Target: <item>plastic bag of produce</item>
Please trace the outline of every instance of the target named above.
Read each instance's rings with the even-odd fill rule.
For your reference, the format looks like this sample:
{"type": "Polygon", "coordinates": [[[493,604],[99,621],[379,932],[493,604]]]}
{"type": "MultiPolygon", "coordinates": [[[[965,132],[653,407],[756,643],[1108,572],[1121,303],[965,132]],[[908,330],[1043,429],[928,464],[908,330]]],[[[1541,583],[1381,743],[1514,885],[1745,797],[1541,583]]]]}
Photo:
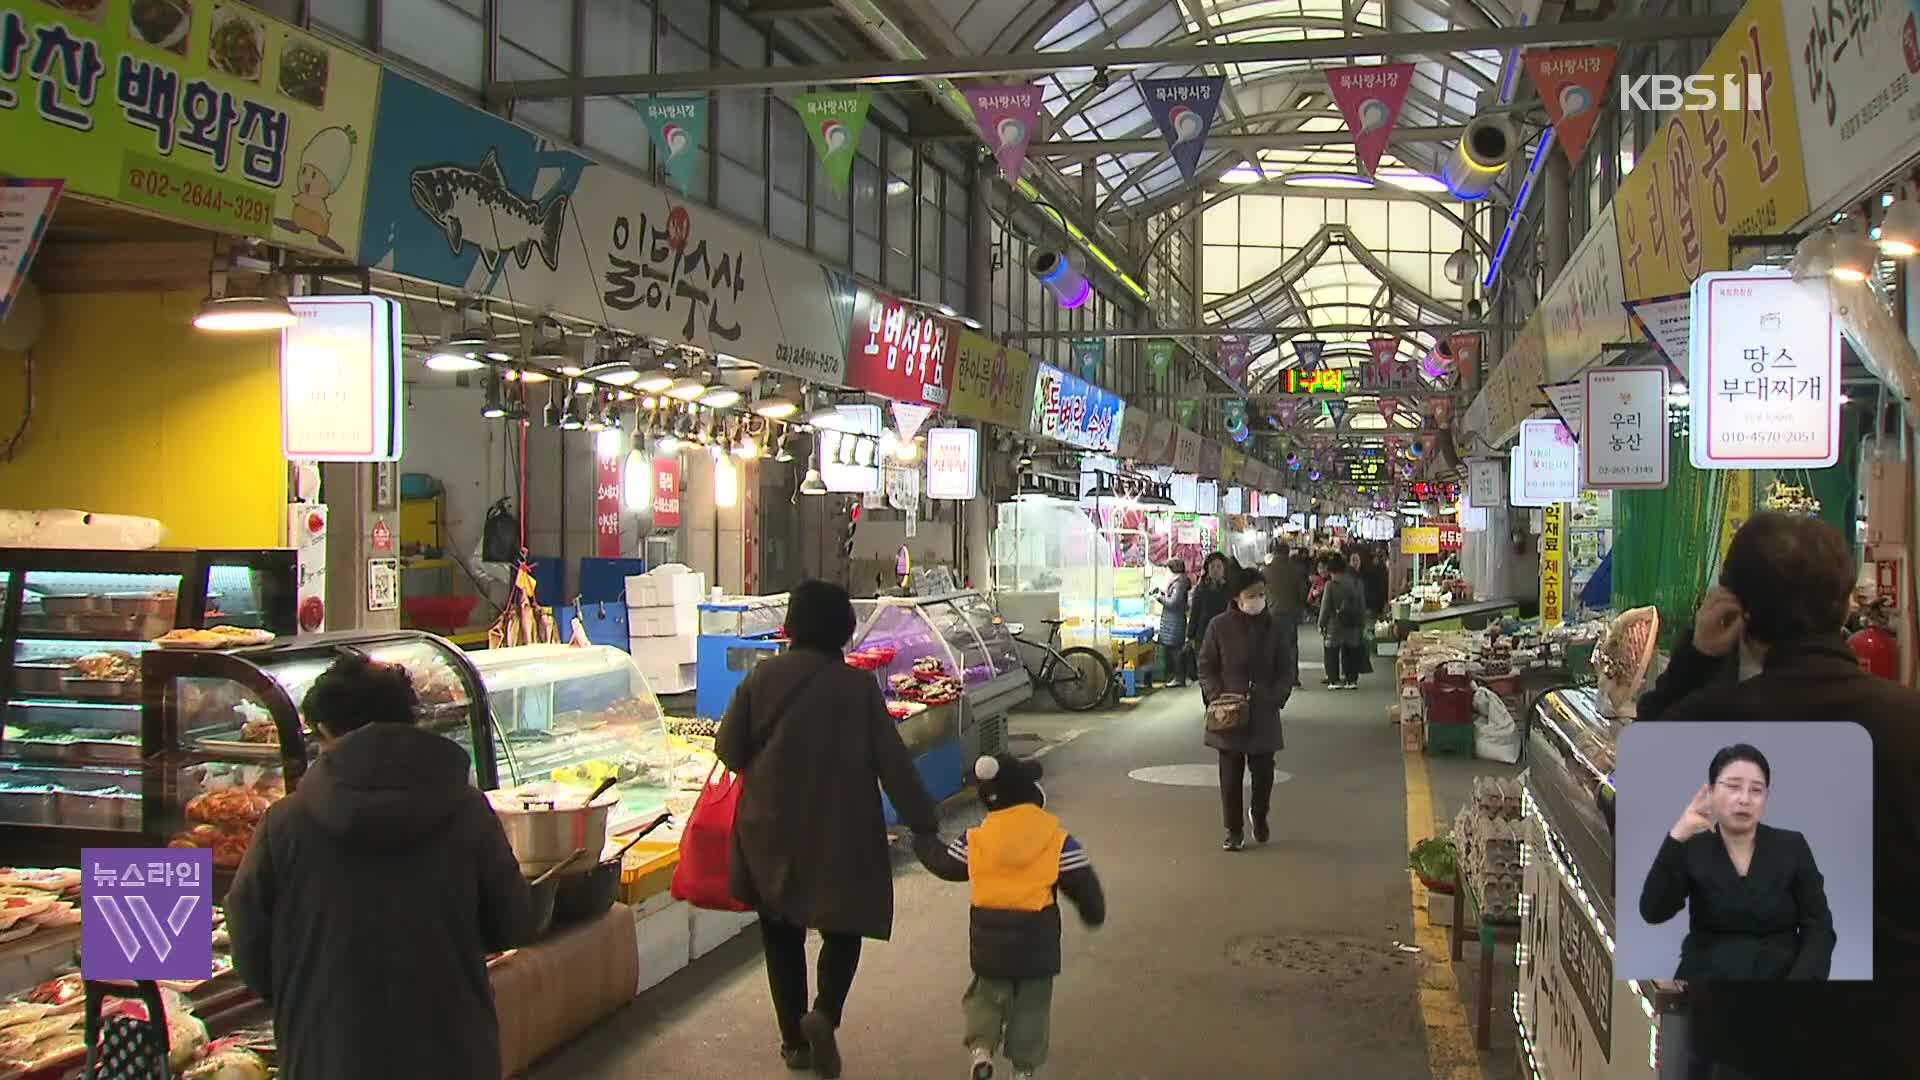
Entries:
{"type": "Polygon", "coordinates": [[[1474,734],[1475,756],[1481,759],[1513,764],[1519,761],[1521,754],[1521,737],[1519,729],[1504,702],[1498,694],[1483,686],[1476,689],[1474,696],[1474,734]]]}

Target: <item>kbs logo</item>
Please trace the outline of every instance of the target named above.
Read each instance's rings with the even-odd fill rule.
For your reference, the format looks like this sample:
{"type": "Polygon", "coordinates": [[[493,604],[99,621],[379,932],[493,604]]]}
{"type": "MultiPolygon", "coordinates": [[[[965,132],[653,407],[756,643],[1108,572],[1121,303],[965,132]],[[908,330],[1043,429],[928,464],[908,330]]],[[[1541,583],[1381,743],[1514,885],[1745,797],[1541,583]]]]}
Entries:
{"type": "Polygon", "coordinates": [[[85,978],[108,980],[202,980],[212,977],[211,927],[212,853],[209,849],[88,849],[83,849],[81,965],[85,978]]]}
{"type": "Polygon", "coordinates": [[[1762,111],[1765,107],[1764,76],[1759,74],[1744,76],[1727,75],[1719,80],[1707,75],[1686,76],[1653,74],[1620,77],[1620,107],[1649,111],[1762,111]]]}

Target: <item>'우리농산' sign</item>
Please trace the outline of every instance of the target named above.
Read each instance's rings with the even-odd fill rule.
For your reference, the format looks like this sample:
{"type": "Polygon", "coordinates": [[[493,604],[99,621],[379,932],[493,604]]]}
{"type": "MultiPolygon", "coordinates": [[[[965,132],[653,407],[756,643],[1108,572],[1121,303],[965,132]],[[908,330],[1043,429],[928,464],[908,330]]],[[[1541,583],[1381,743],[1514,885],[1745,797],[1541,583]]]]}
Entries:
{"type": "Polygon", "coordinates": [[[1690,390],[1691,400],[1690,449],[1693,466],[1703,469],[1812,469],[1830,467],[1839,459],[1840,330],[1827,279],[1798,280],[1781,271],[1751,270],[1703,274],[1692,287],[1690,390]]]}
{"type": "Polygon", "coordinates": [[[1590,370],[1584,376],[1583,432],[1579,456],[1583,466],[1583,485],[1588,488],[1659,489],[1669,483],[1668,439],[1666,421],[1667,370],[1664,366],[1607,368],[1590,370]]]}

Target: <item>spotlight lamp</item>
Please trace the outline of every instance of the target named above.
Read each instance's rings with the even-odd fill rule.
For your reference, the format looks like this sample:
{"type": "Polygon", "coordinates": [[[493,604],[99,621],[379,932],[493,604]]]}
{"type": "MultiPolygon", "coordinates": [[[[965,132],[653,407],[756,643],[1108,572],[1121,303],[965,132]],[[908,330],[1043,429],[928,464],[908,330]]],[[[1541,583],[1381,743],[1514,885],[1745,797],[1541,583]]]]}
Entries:
{"type": "Polygon", "coordinates": [[[1863,282],[1872,275],[1879,253],[1875,246],[1859,228],[1846,224],[1834,226],[1836,234],[1833,238],[1830,255],[1831,262],[1830,273],[1836,279],[1849,282],[1863,282]]]}
{"type": "Polygon", "coordinates": [[[483,405],[481,411],[482,418],[497,419],[506,417],[507,411],[504,402],[504,396],[501,378],[496,375],[488,378],[485,385],[483,405]]]}
{"type": "Polygon", "coordinates": [[[1903,185],[1900,193],[1888,207],[1880,225],[1879,246],[1884,253],[1895,258],[1909,258],[1920,252],[1920,201],[1916,201],[1911,187],[1903,185]]]}
{"type": "Polygon", "coordinates": [[[1035,253],[1030,263],[1030,271],[1053,296],[1062,309],[1075,309],[1085,304],[1092,294],[1092,285],[1087,276],[1076,267],[1065,252],[1043,250],[1035,253]]]}

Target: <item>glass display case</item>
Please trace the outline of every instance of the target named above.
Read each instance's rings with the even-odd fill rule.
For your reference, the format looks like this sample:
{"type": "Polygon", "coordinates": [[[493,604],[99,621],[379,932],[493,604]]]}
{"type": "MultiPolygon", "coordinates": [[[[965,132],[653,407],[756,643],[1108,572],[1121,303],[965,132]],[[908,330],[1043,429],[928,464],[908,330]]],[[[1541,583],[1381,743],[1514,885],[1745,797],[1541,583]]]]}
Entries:
{"type": "Polygon", "coordinates": [[[620,803],[609,819],[609,835],[624,832],[668,810],[682,816],[689,811],[711,767],[712,756],[667,733],[664,713],[639,668],[625,651],[607,646],[538,645],[469,653],[492,712],[491,759],[497,763],[499,787],[533,785],[584,797],[607,776],[615,776],[620,803]]]}
{"type": "Polygon", "coordinates": [[[295,629],[294,555],[290,550],[190,551],[117,551],[0,549],[0,702],[5,708],[0,729],[0,824],[24,860],[85,845],[112,846],[152,833],[142,763],[159,748],[144,738],[141,664],[154,639],[175,628],[232,625],[290,635],[295,629]]]}
{"type": "Polygon", "coordinates": [[[1610,926],[1613,918],[1612,899],[1614,796],[1613,775],[1618,726],[1601,713],[1593,688],[1549,689],[1536,700],[1528,726],[1529,734],[1527,788],[1531,799],[1565,846],[1572,866],[1586,881],[1599,883],[1600,888],[1589,890],[1610,926]]]}
{"type": "Polygon", "coordinates": [[[1004,749],[1004,717],[1011,708],[1031,697],[1032,687],[1014,640],[984,597],[972,590],[934,597],[855,599],[857,626],[850,648],[849,662],[873,671],[910,747],[918,756],[944,741],[959,740],[964,761],[1004,749]]]}
{"type": "Polygon", "coordinates": [[[1107,648],[1115,635],[1130,637],[1156,621],[1149,610],[1150,536],[1144,510],[1111,506],[1102,509],[1063,499],[1027,497],[1000,507],[1000,527],[992,534],[995,589],[1017,592],[1051,592],[1059,596],[1059,615],[1071,621],[1063,630],[1064,644],[1107,648]]]}

